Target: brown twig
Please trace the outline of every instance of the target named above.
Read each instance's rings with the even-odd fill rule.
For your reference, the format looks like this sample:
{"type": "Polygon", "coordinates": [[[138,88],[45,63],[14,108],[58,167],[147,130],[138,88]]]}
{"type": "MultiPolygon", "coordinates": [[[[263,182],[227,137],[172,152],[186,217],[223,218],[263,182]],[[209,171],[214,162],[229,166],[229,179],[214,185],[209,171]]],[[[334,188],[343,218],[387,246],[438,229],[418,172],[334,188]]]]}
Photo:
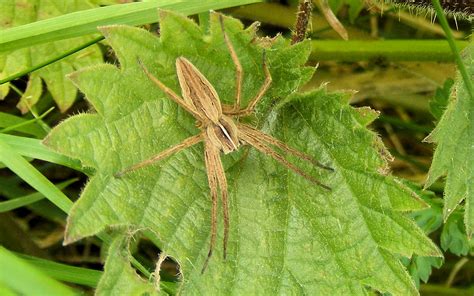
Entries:
{"type": "Polygon", "coordinates": [[[291,44],[294,44],[302,41],[305,39],[308,26],[309,22],[311,18],[312,7],[312,3],[311,0],[304,0],[299,4],[298,8],[297,17],[296,21],[295,26],[291,40],[291,44]]]}
{"type": "Polygon", "coordinates": [[[348,40],[348,35],[347,31],[340,21],[337,18],[334,13],[331,9],[329,5],[328,0],[319,0],[318,2],[317,0],[318,6],[318,7],[324,15],[326,19],[329,24],[344,40],[348,40]]]}

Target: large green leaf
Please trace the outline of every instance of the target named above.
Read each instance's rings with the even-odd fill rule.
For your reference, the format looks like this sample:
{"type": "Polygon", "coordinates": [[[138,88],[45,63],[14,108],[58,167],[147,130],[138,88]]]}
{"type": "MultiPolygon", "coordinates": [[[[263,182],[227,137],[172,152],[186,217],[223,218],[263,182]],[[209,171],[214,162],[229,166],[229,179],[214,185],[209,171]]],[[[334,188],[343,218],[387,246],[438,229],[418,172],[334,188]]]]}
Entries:
{"type": "MultiPolygon", "coordinates": [[[[42,92],[42,79],[46,84],[48,89],[61,111],[67,110],[73,103],[76,97],[77,91],[71,82],[66,79],[65,75],[85,66],[102,62],[102,54],[97,46],[90,46],[82,51],[58,62],[41,69],[30,75],[27,88],[18,105],[19,109],[24,113],[36,104],[42,92]]],[[[89,9],[93,7],[88,1],[76,1],[68,0],[64,1],[20,0],[4,0],[0,12],[0,30],[25,24],[80,10],[89,9]]],[[[4,78],[57,56],[68,50],[90,41],[94,37],[87,36],[42,44],[32,48],[24,48],[12,51],[0,56],[0,78],[4,78]]],[[[9,84],[5,84],[0,87],[0,99],[5,98],[9,91],[9,84]]]]}
{"type": "MultiPolygon", "coordinates": [[[[441,176],[446,175],[446,183],[444,196],[445,202],[443,212],[445,220],[464,199],[465,202],[465,213],[464,222],[466,226],[466,232],[470,238],[474,231],[474,120],[474,98],[471,97],[460,75],[459,74],[454,86],[454,94],[438,124],[431,134],[427,137],[426,141],[438,143],[433,159],[426,184],[427,188],[441,176]]],[[[471,78],[474,77],[474,46],[470,45],[463,51],[464,55],[463,61],[471,78]]]]}
{"type": "MultiPolygon", "coordinates": [[[[111,226],[126,225],[133,228],[149,230],[155,243],[167,254],[179,262],[183,273],[182,293],[193,294],[253,294],[257,291],[262,294],[292,293],[352,295],[365,294],[368,287],[398,295],[417,294],[415,286],[395,255],[442,256],[437,248],[403,212],[425,207],[424,203],[409,189],[386,174],[386,162],[378,153],[386,153],[381,141],[365,127],[376,117],[376,113],[367,108],[354,109],[348,105],[348,94],[329,94],[323,89],[304,94],[295,94],[296,90],[310,78],[314,69],[302,66],[310,52],[310,44],[306,42],[291,46],[281,36],[273,41],[256,39],[254,25],[245,30],[237,20],[225,18],[226,29],[244,68],[243,94],[244,104],[257,93],[264,79],[262,67],[262,46],[266,46],[266,57],[273,79],[272,87],[261,103],[251,123],[262,128],[266,132],[334,167],[335,173],[320,170],[295,159],[291,160],[333,188],[331,192],[314,185],[252,148],[222,156],[229,184],[231,214],[228,259],[222,260],[222,245],[218,245],[205,273],[201,275],[200,271],[207,254],[210,235],[210,199],[204,165],[202,144],[177,153],[158,164],[135,171],[122,178],[114,178],[115,173],[183,140],[199,131],[190,115],[166,97],[146,76],[137,64],[137,57],[165,84],[179,92],[174,63],[177,57],[185,56],[197,66],[215,87],[224,102],[233,102],[235,92],[235,69],[225,44],[216,14],[211,15],[209,33],[204,33],[194,22],[164,11],[161,16],[161,37],[157,38],[144,30],[123,26],[100,28],[120,60],[120,69],[113,65],[101,65],[74,73],[71,78],[95,108],[96,112],[71,117],[55,128],[44,142],[56,151],[81,160],[83,164],[97,170],[70,213],[65,240],[69,243],[102,231],[111,226]]],[[[222,238],[223,225],[220,221],[218,237],[222,238]]]]}

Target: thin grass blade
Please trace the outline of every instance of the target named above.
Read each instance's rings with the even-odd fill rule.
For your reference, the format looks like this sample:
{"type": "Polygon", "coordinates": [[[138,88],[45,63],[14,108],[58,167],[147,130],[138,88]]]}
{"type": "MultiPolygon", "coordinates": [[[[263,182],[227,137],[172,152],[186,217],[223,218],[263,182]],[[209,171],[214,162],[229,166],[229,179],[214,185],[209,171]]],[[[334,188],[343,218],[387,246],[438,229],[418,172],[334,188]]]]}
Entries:
{"type": "Polygon", "coordinates": [[[210,10],[214,10],[254,3],[261,2],[261,0],[211,0],[193,1],[171,0],[160,0],[162,1],[143,2],[115,5],[80,11],[1,31],[0,34],[0,52],[15,50],[26,47],[33,46],[37,44],[76,37],[95,33],[99,33],[96,27],[105,25],[116,24],[141,25],[159,21],[157,10],[159,8],[175,11],[187,15],[196,14],[210,10]]]}
{"type": "Polygon", "coordinates": [[[68,213],[72,205],[72,201],[65,195],[34,167],[19,154],[15,151],[13,147],[1,139],[0,140],[0,161],[4,163],[9,169],[31,186],[46,197],[49,200],[65,212],[68,213]]]}
{"type": "Polygon", "coordinates": [[[38,269],[29,264],[6,249],[0,246],[0,261],[2,264],[2,268],[0,268],[0,281],[13,290],[23,295],[61,295],[65,296],[70,295],[77,295],[77,293],[69,287],[51,278],[38,269]]]}
{"type": "MultiPolygon", "coordinates": [[[[15,152],[22,156],[29,157],[46,161],[53,163],[59,164],[73,169],[79,171],[84,171],[84,169],[79,161],[69,158],[65,156],[52,151],[42,145],[40,140],[23,137],[16,136],[4,134],[0,134],[0,141],[6,144],[12,148],[15,152]]],[[[1,157],[0,158],[0,162],[2,162],[1,157]]]]}
{"type": "MultiPolygon", "coordinates": [[[[9,211],[25,206],[32,204],[45,198],[45,196],[40,193],[36,192],[28,195],[16,198],[11,200],[0,202],[0,213],[9,211]]],[[[56,187],[61,190],[65,188],[71,184],[79,180],[77,179],[79,178],[75,178],[59,183],[56,187]]]]}

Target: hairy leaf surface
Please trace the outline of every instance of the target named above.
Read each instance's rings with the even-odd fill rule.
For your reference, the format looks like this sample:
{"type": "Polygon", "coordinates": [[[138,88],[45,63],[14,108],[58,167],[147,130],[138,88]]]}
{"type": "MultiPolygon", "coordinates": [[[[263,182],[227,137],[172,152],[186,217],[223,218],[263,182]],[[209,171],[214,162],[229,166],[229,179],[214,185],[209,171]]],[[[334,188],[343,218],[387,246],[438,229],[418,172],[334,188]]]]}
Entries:
{"type": "MultiPolygon", "coordinates": [[[[104,230],[108,227],[120,225],[150,230],[157,246],[180,263],[183,275],[182,294],[255,294],[280,294],[363,295],[368,287],[398,295],[417,294],[416,288],[395,254],[441,256],[437,249],[412,220],[405,217],[403,212],[422,208],[426,205],[409,189],[386,174],[386,163],[379,153],[386,153],[382,143],[366,126],[376,118],[376,113],[367,108],[356,109],[349,106],[347,94],[328,94],[324,88],[299,95],[295,91],[311,77],[313,69],[303,66],[310,52],[310,44],[306,42],[292,46],[280,36],[274,40],[256,38],[254,25],[244,30],[237,20],[225,17],[225,26],[244,68],[243,105],[257,93],[264,79],[262,64],[262,47],[266,47],[266,59],[273,78],[272,87],[259,106],[255,116],[246,120],[273,136],[333,167],[334,173],[320,170],[296,159],[289,159],[333,188],[330,192],[310,183],[254,149],[245,147],[239,151],[222,157],[228,178],[231,210],[230,235],[227,260],[222,260],[222,243],[218,245],[205,273],[200,272],[208,251],[210,232],[210,196],[204,165],[202,143],[180,152],[159,163],[133,172],[120,179],[112,176],[121,169],[148,158],[198,132],[192,117],[169,99],[149,81],[137,63],[138,58],[165,84],[180,94],[175,67],[176,57],[184,56],[194,63],[215,87],[222,101],[232,103],[235,95],[235,69],[223,39],[217,16],[211,15],[209,32],[204,32],[190,20],[170,13],[161,12],[160,39],[143,30],[124,26],[105,27],[101,29],[119,58],[120,68],[113,65],[102,65],[75,73],[71,78],[95,108],[96,112],[73,116],[55,128],[45,142],[57,151],[81,160],[85,166],[93,167],[96,171],[72,211],[68,221],[66,239],[69,243],[104,230]]],[[[223,225],[220,217],[218,239],[222,238],[223,225]]]]}
{"type": "MultiPolygon", "coordinates": [[[[444,194],[445,201],[443,212],[445,221],[459,204],[464,201],[465,212],[464,221],[469,239],[474,231],[474,113],[474,98],[471,97],[460,75],[458,75],[454,87],[454,94],[438,124],[431,134],[427,137],[426,141],[438,143],[433,159],[426,184],[427,188],[440,177],[446,175],[446,184],[444,194]]],[[[464,57],[464,63],[471,78],[474,77],[474,46],[469,46],[463,51],[464,57]]]]}

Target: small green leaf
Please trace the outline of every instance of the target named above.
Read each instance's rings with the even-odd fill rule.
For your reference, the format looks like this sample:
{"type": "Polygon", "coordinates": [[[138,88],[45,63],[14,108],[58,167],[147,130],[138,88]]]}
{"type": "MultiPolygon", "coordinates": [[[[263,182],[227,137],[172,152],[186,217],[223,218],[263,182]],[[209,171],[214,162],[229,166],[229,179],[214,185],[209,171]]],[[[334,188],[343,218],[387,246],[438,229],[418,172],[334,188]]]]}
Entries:
{"type": "MultiPolygon", "coordinates": [[[[414,191],[430,206],[427,208],[410,213],[409,216],[413,218],[421,229],[428,235],[436,231],[443,225],[442,212],[442,199],[438,198],[434,193],[427,190],[423,190],[417,185],[407,180],[403,180],[403,183],[410,187],[414,191]]],[[[437,257],[431,257],[414,255],[412,258],[402,258],[401,262],[407,267],[408,271],[415,282],[417,288],[420,288],[420,281],[427,282],[431,274],[433,267],[438,268],[443,264],[443,258],[437,257]]]]}
{"type": "Polygon", "coordinates": [[[438,257],[434,257],[416,256],[416,255],[410,260],[401,260],[407,266],[408,270],[416,285],[418,289],[420,285],[420,281],[427,282],[432,272],[433,267],[437,268],[441,267],[443,263],[443,259],[438,257]]]}
{"type": "Polygon", "coordinates": [[[140,277],[132,267],[130,264],[131,255],[129,249],[129,243],[130,237],[125,235],[117,235],[113,240],[109,248],[105,266],[104,269],[104,274],[99,283],[96,291],[96,295],[133,295],[140,296],[145,294],[148,295],[158,295],[152,283],[148,282],[140,277]]]}
{"type": "MultiPolygon", "coordinates": [[[[30,75],[27,85],[26,89],[16,107],[21,110],[23,114],[28,112],[38,101],[42,93],[43,89],[41,77],[41,72],[37,72],[30,75]]],[[[16,69],[12,71],[17,71],[22,66],[27,67],[31,65],[26,64],[23,65],[19,64],[15,64],[16,69]]],[[[10,72],[4,72],[5,76],[12,74],[10,72]]],[[[9,56],[9,58],[14,56],[16,54],[12,52],[12,56],[9,56]]],[[[5,84],[9,86],[9,83],[5,84]]],[[[2,99],[5,97],[1,97],[0,99],[2,99]]]]}
{"type": "Polygon", "coordinates": [[[439,120],[446,109],[447,105],[448,105],[449,99],[451,93],[451,89],[455,81],[451,79],[447,79],[442,87],[438,87],[433,98],[430,102],[430,110],[431,114],[435,117],[436,120],[439,120]]]}
{"type": "Polygon", "coordinates": [[[463,211],[456,210],[452,215],[450,215],[443,228],[441,235],[441,247],[445,250],[457,255],[458,256],[464,256],[468,254],[471,250],[474,250],[474,238],[468,239],[465,226],[463,223],[463,211]]]}
{"type": "MultiPolygon", "coordinates": [[[[201,274],[202,265],[207,255],[210,232],[210,202],[201,144],[177,153],[157,164],[133,172],[120,179],[113,175],[126,167],[145,159],[199,132],[192,117],[168,98],[148,79],[138,64],[137,58],[161,81],[176,92],[180,93],[175,66],[177,57],[186,56],[214,85],[222,102],[233,103],[235,94],[235,68],[225,44],[217,16],[211,15],[208,34],[190,20],[174,14],[161,12],[160,39],[143,30],[124,26],[113,26],[100,28],[120,60],[120,69],[112,65],[101,65],[74,73],[70,77],[86,96],[97,112],[73,116],[54,129],[44,142],[54,150],[77,159],[97,170],[68,217],[66,242],[71,242],[100,232],[109,227],[126,225],[134,229],[146,229],[155,234],[152,239],[162,251],[176,259],[181,266],[183,278],[179,293],[251,294],[258,290],[263,294],[293,293],[355,295],[366,293],[368,287],[398,295],[417,295],[416,288],[395,254],[433,256],[442,256],[438,249],[404,213],[427,206],[411,190],[386,173],[387,164],[378,152],[386,152],[381,140],[365,127],[376,118],[376,113],[367,108],[355,109],[349,106],[349,94],[330,94],[323,89],[297,95],[296,90],[310,79],[314,69],[303,66],[310,52],[310,42],[304,42],[290,47],[289,41],[279,37],[269,44],[256,38],[254,25],[244,30],[240,21],[225,17],[225,27],[244,69],[243,90],[243,107],[257,93],[263,82],[262,56],[265,45],[266,60],[273,78],[272,87],[260,103],[255,115],[249,120],[267,133],[334,167],[335,173],[322,171],[294,158],[290,160],[332,187],[332,193],[318,187],[250,147],[222,157],[228,179],[231,209],[230,238],[227,260],[222,260],[222,246],[217,247],[205,273],[201,274]]],[[[219,218],[218,235],[221,239],[223,226],[219,218]]]]}
{"type": "Polygon", "coordinates": [[[435,231],[440,228],[443,223],[442,216],[442,212],[441,208],[438,204],[434,205],[430,202],[430,207],[413,213],[411,216],[424,231],[427,235],[435,231]]]}
{"type": "Polygon", "coordinates": [[[437,197],[434,193],[428,190],[422,190],[418,185],[406,180],[403,180],[403,183],[413,190],[417,194],[425,201],[428,206],[424,209],[413,212],[408,215],[415,220],[419,227],[428,235],[436,231],[443,225],[442,210],[443,203],[442,199],[437,197]]]}
{"type": "MultiPolygon", "coordinates": [[[[425,186],[428,187],[436,181],[441,176],[446,175],[446,184],[444,196],[445,202],[443,212],[445,221],[449,216],[464,199],[465,203],[465,214],[464,221],[468,237],[471,237],[474,231],[474,120],[474,99],[470,97],[469,93],[462,78],[458,75],[454,87],[454,97],[452,97],[446,109],[437,126],[425,140],[429,142],[436,142],[437,146],[425,186]]],[[[474,76],[474,46],[470,45],[463,51],[464,59],[464,63],[471,78],[474,76]]]]}

